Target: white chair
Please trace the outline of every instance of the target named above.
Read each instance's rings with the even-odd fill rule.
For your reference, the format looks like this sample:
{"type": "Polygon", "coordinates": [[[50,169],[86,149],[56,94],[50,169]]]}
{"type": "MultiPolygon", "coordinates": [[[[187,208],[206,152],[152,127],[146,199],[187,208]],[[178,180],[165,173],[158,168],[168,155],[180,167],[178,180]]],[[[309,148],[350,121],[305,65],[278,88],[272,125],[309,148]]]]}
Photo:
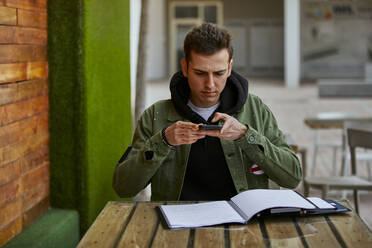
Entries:
{"type": "MultiPolygon", "coordinates": [[[[317,159],[319,148],[327,148],[327,147],[332,149],[332,175],[336,176],[337,166],[337,150],[341,150],[343,152],[345,151],[342,140],[341,136],[339,141],[326,141],[326,142],[321,140],[320,135],[323,130],[319,129],[315,129],[315,136],[313,150],[314,150],[313,155],[312,164],[311,175],[314,175],[315,173],[317,163],[317,159]]],[[[317,114],[316,118],[322,120],[330,121],[331,122],[335,120],[340,120],[349,118],[353,118],[353,114],[344,112],[323,112],[317,114]]],[[[344,159],[344,155],[342,154],[343,159],[344,159]]]]}
{"type": "Polygon", "coordinates": [[[372,127],[370,123],[349,123],[346,130],[346,134],[350,153],[351,163],[351,176],[333,176],[329,177],[325,176],[306,176],[306,163],[303,163],[304,171],[304,192],[306,197],[309,192],[310,187],[322,190],[322,198],[326,198],[328,191],[333,189],[338,190],[353,190],[354,200],[356,212],[359,213],[359,199],[358,190],[372,190],[372,182],[369,181],[357,176],[357,164],[356,153],[355,151],[357,147],[372,149],[372,127]]]}
{"type": "MultiPolygon", "coordinates": [[[[351,157],[348,144],[347,133],[347,129],[357,126],[367,128],[371,128],[372,130],[372,122],[370,121],[345,121],[343,125],[343,149],[341,167],[341,176],[349,175],[350,171],[349,172],[351,157]]],[[[372,160],[372,152],[370,149],[369,151],[365,149],[364,151],[358,151],[356,154],[356,158],[358,162],[363,162],[366,164],[368,173],[368,180],[372,182],[372,174],[371,170],[372,160]]]]}

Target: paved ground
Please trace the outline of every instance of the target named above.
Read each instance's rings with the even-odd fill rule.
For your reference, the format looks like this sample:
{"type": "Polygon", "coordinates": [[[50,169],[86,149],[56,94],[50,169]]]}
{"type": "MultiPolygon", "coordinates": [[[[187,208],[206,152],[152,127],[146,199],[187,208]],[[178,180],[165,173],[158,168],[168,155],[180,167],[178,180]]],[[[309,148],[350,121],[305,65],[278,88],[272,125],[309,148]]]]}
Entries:
{"type": "MultiPolygon", "coordinates": [[[[304,123],[304,119],[315,115],[320,112],[349,112],[359,116],[372,116],[372,99],[319,99],[316,84],[312,82],[303,83],[301,87],[292,89],[285,88],[283,81],[272,79],[257,79],[253,78],[249,80],[250,84],[249,91],[254,94],[259,96],[270,108],[276,117],[280,128],[286,133],[290,133],[293,139],[299,146],[304,147],[308,150],[308,156],[307,163],[309,167],[311,166],[314,141],[314,131],[307,127],[304,123]]],[[[170,97],[168,80],[149,81],[147,91],[147,106],[159,99],[164,99],[170,97]]],[[[332,149],[323,148],[318,154],[315,174],[320,175],[324,175],[331,174],[332,168],[332,149]]],[[[372,192],[361,192],[361,216],[372,228],[372,192]]],[[[341,137],[341,130],[326,130],[321,132],[321,139],[328,141],[340,141],[341,137]]],[[[330,192],[329,198],[340,199],[342,194],[335,192],[330,192]]],[[[363,163],[359,172],[362,175],[367,175],[367,166],[363,163]]],[[[311,191],[311,195],[315,196],[319,196],[321,192],[311,191]]],[[[340,150],[338,151],[337,164],[340,164],[340,150]]],[[[352,199],[349,193],[348,197],[352,204],[352,199]]],[[[298,190],[302,191],[301,186],[298,190]]],[[[340,170],[338,165],[337,170],[340,170]]]]}

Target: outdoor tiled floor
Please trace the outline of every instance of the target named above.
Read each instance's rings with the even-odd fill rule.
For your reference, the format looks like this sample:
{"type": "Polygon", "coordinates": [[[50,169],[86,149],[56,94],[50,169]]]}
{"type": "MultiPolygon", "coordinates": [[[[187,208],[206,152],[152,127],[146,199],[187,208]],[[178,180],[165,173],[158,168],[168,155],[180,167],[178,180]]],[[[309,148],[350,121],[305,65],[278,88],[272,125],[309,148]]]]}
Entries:
{"type": "MultiPolygon", "coordinates": [[[[277,118],[278,124],[282,131],[290,134],[294,141],[301,147],[305,147],[308,152],[307,163],[309,167],[311,166],[314,140],[314,131],[307,127],[304,123],[304,119],[315,115],[320,112],[349,112],[359,116],[372,116],[372,99],[347,99],[343,98],[335,99],[319,99],[316,84],[311,82],[303,83],[301,87],[297,88],[285,88],[282,80],[266,79],[253,79],[248,80],[250,81],[249,91],[254,94],[259,96],[270,108],[277,118]]],[[[152,81],[148,83],[146,105],[148,106],[157,100],[170,97],[168,80],[159,80],[157,81],[152,81]]],[[[332,167],[332,150],[325,148],[319,152],[317,159],[316,175],[326,175],[331,173],[332,167]]],[[[372,192],[361,192],[361,216],[372,228],[372,192]]],[[[341,130],[326,130],[321,132],[321,139],[329,141],[339,141],[341,138],[341,130]]],[[[340,199],[342,194],[335,192],[330,192],[329,198],[340,199]]],[[[363,164],[359,172],[363,175],[367,175],[367,167],[363,164]]],[[[316,191],[310,191],[311,195],[316,196],[320,196],[320,192],[316,191]]],[[[339,149],[337,164],[340,165],[340,151],[339,149]]],[[[352,205],[352,199],[350,194],[347,195],[352,205]]],[[[301,186],[297,189],[302,191],[301,186]]]]}

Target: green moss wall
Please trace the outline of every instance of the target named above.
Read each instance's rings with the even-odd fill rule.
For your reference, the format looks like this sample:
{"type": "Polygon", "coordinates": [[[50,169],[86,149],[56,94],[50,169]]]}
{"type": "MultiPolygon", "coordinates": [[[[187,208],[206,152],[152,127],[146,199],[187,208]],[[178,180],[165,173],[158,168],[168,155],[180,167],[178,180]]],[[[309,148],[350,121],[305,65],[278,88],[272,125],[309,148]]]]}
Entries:
{"type": "Polygon", "coordinates": [[[86,230],[104,206],[108,200],[118,200],[112,188],[112,179],[114,167],[126,147],[130,144],[132,135],[131,122],[130,91],[129,21],[129,0],[114,0],[108,1],[94,0],[74,1],[48,0],[48,49],[50,81],[50,150],[51,172],[51,203],[53,207],[77,209],[80,214],[82,231],[86,230]]]}
{"type": "Polygon", "coordinates": [[[115,199],[116,195],[111,187],[114,168],[121,155],[131,140],[130,69],[130,41],[129,29],[130,23],[129,0],[112,0],[108,1],[96,0],[86,0],[84,8],[84,35],[83,39],[84,57],[85,105],[86,149],[86,162],[88,166],[86,172],[88,189],[86,196],[88,222],[92,222],[99,212],[105,202],[110,199],[115,199]]]}

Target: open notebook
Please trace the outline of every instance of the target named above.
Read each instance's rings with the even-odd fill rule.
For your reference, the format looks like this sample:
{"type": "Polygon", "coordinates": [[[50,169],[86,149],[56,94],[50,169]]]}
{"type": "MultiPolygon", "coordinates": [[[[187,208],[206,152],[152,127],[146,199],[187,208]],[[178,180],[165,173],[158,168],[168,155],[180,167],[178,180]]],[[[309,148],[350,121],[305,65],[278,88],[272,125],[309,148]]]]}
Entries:
{"type": "Polygon", "coordinates": [[[292,213],[306,215],[323,214],[350,211],[350,210],[339,204],[332,201],[326,201],[319,198],[313,197],[306,198],[292,190],[272,190],[258,189],[245,191],[236,195],[229,201],[215,201],[202,203],[178,205],[161,205],[160,209],[169,228],[189,228],[214,225],[225,223],[247,223],[251,218],[257,214],[285,214],[292,213]]]}

